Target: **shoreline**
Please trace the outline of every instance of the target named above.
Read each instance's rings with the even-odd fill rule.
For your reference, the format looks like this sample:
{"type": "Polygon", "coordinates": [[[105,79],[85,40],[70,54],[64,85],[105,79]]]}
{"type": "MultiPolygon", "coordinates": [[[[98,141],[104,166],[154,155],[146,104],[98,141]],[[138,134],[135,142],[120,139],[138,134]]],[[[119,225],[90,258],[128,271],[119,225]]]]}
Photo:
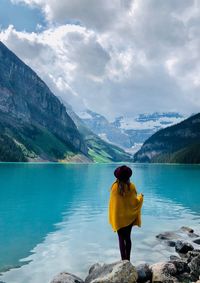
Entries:
{"type": "Polygon", "coordinates": [[[192,164],[186,163],[147,163],[129,162],[87,162],[72,162],[54,161],[38,161],[32,162],[34,161],[28,162],[4,162],[0,161],[0,165],[3,164],[35,164],[33,165],[41,164],[46,165],[44,164],[50,165],[48,164],[61,165],[77,165],[75,164],[82,165],[105,165],[124,164],[128,164],[136,166],[144,165],[147,166],[161,166],[159,165],[166,166],[188,166],[199,167],[200,165],[200,163],[195,163],[197,164],[191,163],[192,164]]]}
{"type": "Polygon", "coordinates": [[[84,280],[74,274],[63,271],[55,276],[50,283],[159,283],[200,283],[200,235],[196,234],[192,228],[183,225],[178,231],[167,231],[156,235],[157,240],[163,244],[174,248],[176,252],[176,255],[171,255],[169,260],[151,264],[145,263],[134,266],[129,260],[120,260],[107,264],[98,262],[91,265],[88,271],[88,274],[84,280]]]}

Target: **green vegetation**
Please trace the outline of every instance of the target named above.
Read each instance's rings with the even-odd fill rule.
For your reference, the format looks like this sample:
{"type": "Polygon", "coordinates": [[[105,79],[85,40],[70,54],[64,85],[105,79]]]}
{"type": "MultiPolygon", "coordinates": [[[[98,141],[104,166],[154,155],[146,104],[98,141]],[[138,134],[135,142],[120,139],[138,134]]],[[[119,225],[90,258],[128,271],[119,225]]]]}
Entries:
{"type": "Polygon", "coordinates": [[[5,162],[9,161],[10,162],[14,162],[18,161],[19,162],[23,162],[27,161],[27,160],[21,148],[8,136],[4,134],[1,134],[0,137],[0,160],[1,162],[5,162]]]}
{"type": "Polygon", "coordinates": [[[94,134],[91,139],[91,137],[86,139],[85,141],[89,149],[89,155],[94,162],[114,162],[127,161],[131,161],[130,155],[126,153],[121,149],[116,146],[105,142],[96,136],[94,134]]]}
{"type": "Polygon", "coordinates": [[[69,146],[54,135],[45,128],[41,126],[37,125],[24,125],[19,127],[19,125],[16,127],[9,125],[4,121],[0,125],[0,129],[2,133],[0,137],[0,161],[9,161],[16,162],[22,161],[24,162],[29,160],[40,159],[55,161],[71,157],[75,155],[70,146],[69,146]]]}
{"type": "Polygon", "coordinates": [[[34,134],[30,135],[30,129],[26,127],[26,132],[24,129],[24,143],[26,144],[28,143],[32,150],[32,151],[36,153],[36,155],[42,156],[45,158],[54,160],[54,161],[58,159],[63,159],[67,157],[68,156],[73,156],[74,154],[70,148],[57,137],[50,132],[45,128],[41,126],[35,126],[34,129],[34,134]]]}
{"type": "Polygon", "coordinates": [[[151,162],[156,163],[173,163],[192,164],[196,164],[200,163],[200,142],[199,144],[195,144],[181,149],[177,151],[170,153],[164,153],[159,155],[154,158],[153,158],[151,162]]]}
{"type": "Polygon", "coordinates": [[[175,163],[196,164],[200,164],[200,114],[195,114],[197,115],[192,116],[178,124],[166,128],[159,131],[153,135],[144,143],[142,147],[134,156],[135,161],[143,162],[164,163],[175,163]]]}

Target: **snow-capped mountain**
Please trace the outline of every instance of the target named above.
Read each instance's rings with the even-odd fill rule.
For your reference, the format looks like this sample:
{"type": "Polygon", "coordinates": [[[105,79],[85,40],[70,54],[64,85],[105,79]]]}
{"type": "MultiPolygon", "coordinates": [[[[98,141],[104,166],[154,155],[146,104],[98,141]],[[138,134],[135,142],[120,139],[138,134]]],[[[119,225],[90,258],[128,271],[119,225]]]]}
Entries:
{"type": "Polygon", "coordinates": [[[143,142],[147,139],[157,131],[161,129],[178,123],[182,121],[185,117],[179,113],[173,112],[160,113],[158,112],[147,114],[140,114],[134,117],[125,117],[121,116],[116,118],[114,121],[110,122],[102,115],[89,110],[78,113],[79,116],[88,127],[95,133],[108,142],[115,144],[120,146],[128,152],[134,153],[142,146],[143,142]]]}
{"type": "Polygon", "coordinates": [[[148,114],[139,114],[138,116],[134,117],[124,117],[122,116],[115,119],[112,123],[115,127],[125,130],[146,130],[150,129],[150,130],[154,129],[157,130],[167,126],[173,125],[172,124],[181,122],[184,118],[184,116],[178,113],[174,112],[168,112],[164,113],[154,112],[156,113],[148,114]]]}
{"type": "Polygon", "coordinates": [[[125,149],[126,148],[130,148],[131,146],[129,135],[124,132],[123,129],[118,128],[107,120],[104,116],[94,112],[90,110],[86,110],[86,111],[78,113],[78,115],[87,126],[90,129],[96,134],[107,142],[112,143],[121,147],[125,149]]]}

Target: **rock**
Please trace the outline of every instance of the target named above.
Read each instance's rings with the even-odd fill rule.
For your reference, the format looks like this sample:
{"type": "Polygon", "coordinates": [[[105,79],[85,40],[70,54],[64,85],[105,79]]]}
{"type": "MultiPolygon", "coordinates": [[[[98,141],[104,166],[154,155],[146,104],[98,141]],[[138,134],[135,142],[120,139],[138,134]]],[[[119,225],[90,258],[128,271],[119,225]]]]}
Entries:
{"type": "Polygon", "coordinates": [[[180,253],[185,254],[189,251],[192,251],[194,248],[190,243],[179,240],[175,243],[175,248],[176,252],[180,253]]]}
{"type": "Polygon", "coordinates": [[[191,238],[198,238],[200,236],[198,234],[194,233],[188,233],[187,235],[191,238]]]}
{"type": "Polygon", "coordinates": [[[156,235],[156,239],[157,238],[161,240],[168,240],[177,239],[178,237],[176,233],[172,232],[168,231],[170,232],[159,233],[161,234],[156,235]]]}
{"type": "Polygon", "coordinates": [[[191,271],[190,272],[191,275],[193,280],[195,280],[195,281],[199,279],[200,273],[200,253],[198,256],[194,257],[188,265],[191,271]]]}
{"type": "Polygon", "coordinates": [[[192,282],[192,278],[190,274],[188,273],[183,273],[179,275],[178,274],[177,278],[179,282],[189,282],[187,283],[192,282]]]}
{"type": "Polygon", "coordinates": [[[168,246],[173,247],[175,247],[175,244],[176,242],[172,240],[167,240],[166,242],[168,246]]]}
{"type": "Polygon", "coordinates": [[[188,266],[187,262],[183,260],[179,259],[177,260],[175,260],[171,261],[176,268],[177,272],[177,274],[188,273],[190,272],[190,268],[188,266]]]}
{"type": "Polygon", "coordinates": [[[149,281],[151,282],[152,278],[152,272],[148,264],[141,264],[137,266],[136,269],[138,274],[138,278],[137,282],[139,283],[143,283],[149,281]]]}
{"type": "Polygon", "coordinates": [[[177,272],[177,270],[174,264],[173,263],[165,262],[159,262],[161,263],[157,263],[150,266],[150,268],[152,272],[152,283],[157,282],[174,282],[178,283],[178,281],[176,277],[175,276],[177,272]]]}
{"type": "Polygon", "coordinates": [[[90,268],[90,272],[88,276],[86,277],[85,282],[86,283],[136,283],[138,277],[136,269],[128,260],[121,260],[110,264],[106,264],[93,266],[90,268]]]}
{"type": "Polygon", "coordinates": [[[200,250],[194,249],[193,251],[189,251],[187,254],[187,261],[188,263],[192,261],[191,260],[195,257],[196,257],[200,255],[200,250]]]}
{"type": "Polygon", "coordinates": [[[189,233],[194,233],[194,230],[191,228],[186,226],[182,226],[180,229],[181,231],[189,233]]]}
{"type": "Polygon", "coordinates": [[[179,256],[174,255],[170,255],[170,261],[179,260],[181,259],[178,257],[179,256]]]}
{"type": "Polygon", "coordinates": [[[52,283],[84,283],[84,281],[78,277],[70,273],[66,272],[62,272],[56,276],[51,282],[52,283]]]}
{"type": "Polygon", "coordinates": [[[98,263],[96,263],[92,265],[89,270],[89,274],[95,270],[96,269],[102,266],[98,263]]]}
{"type": "Polygon", "coordinates": [[[194,243],[200,245],[200,238],[193,240],[194,243]]]}

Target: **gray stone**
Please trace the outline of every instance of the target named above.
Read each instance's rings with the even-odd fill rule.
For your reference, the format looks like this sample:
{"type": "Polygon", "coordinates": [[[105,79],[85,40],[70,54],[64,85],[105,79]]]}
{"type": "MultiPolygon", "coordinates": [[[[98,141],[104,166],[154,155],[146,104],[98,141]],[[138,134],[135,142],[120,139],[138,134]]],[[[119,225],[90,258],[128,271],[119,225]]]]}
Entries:
{"type": "Polygon", "coordinates": [[[186,226],[182,226],[180,229],[181,231],[189,233],[194,233],[194,230],[191,228],[186,226]]]}
{"type": "Polygon", "coordinates": [[[192,261],[191,260],[195,257],[199,256],[200,254],[200,250],[194,249],[193,251],[189,251],[186,255],[187,255],[187,261],[188,263],[192,261]]]}
{"type": "Polygon", "coordinates": [[[176,233],[175,232],[167,231],[169,232],[164,232],[157,235],[156,234],[156,238],[160,239],[161,240],[171,240],[179,238],[178,237],[176,233]]]}
{"type": "Polygon", "coordinates": [[[183,260],[179,259],[177,260],[175,260],[171,261],[176,268],[177,272],[177,274],[188,273],[190,272],[190,268],[188,266],[187,262],[183,260]]]}
{"type": "Polygon", "coordinates": [[[84,281],[78,277],[70,273],[66,272],[62,272],[56,276],[51,282],[52,283],[84,283],[84,281]]]}
{"type": "Polygon", "coordinates": [[[189,251],[192,251],[194,248],[190,243],[179,240],[175,243],[175,248],[176,252],[180,253],[185,254],[189,251]]]}
{"type": "Polygon", "coordinates": [[[180,257],[179,257],[175,255],[170,255],[170,261],[179,260],[180,260],[180,257]]]}
{"type": "Polygon", "coordinates": [[[186,272],[184,273],[183,273],[179,275],[177,275],[177,278],[179,282],[189,283],[192,282],[192,278],[190,274],[186,272]]]}
{"type": "Polygon", "coordinates": [[[138,278],[137,282],[139,283],[143,283],[149,281],[147,280],[151,281],[152,279],[152,272],[148,264],[141,264],[137,266],[136,269],[138,274],[138,278]]]}
{"type": "Polygon", "coordinates": [[[200,238],[193,240],[194,243],[200,245],[200,238]]]}
{"type": "Polygon", "coordinates": [[[166,244],[171,247],[175,247],[176,242],[172,240],[168,240],[167,239],[166,244]]]}
{"type": "Polygon", "coordinates": [[[128,260],[122,260],[109,264],[98,265],[94,265],[90,268],[90,272],[88,275],[85,280],[85,283],[134,283],[136,282],[138,277],[136,269],[128,260]]]}
{"type": "Polygon", "coordinates": [[[152,272],[152,283],[157,282],[173,283],[178,283],[178,279],[175,276],[177,272],[177,270],[174,264],[173,263],[165,262],[159,262],[161,263],[157,263],[150,266],[150,268],[152,272]]]}
{"type": "Polygon", "coordinates": [[[96,269],[101,267],[102,266],[98,263],[96,263],[92,265],[89,270],[89,274],[95,270],[96,269]]]}
{"type": "Polygon", "coordinates": [[[188,265],[191,271],[190,272],[191,275],[193,280],[195,281],[199,279],[200,273],[200,253],[198,256],[194,257],[188,265]]]}

